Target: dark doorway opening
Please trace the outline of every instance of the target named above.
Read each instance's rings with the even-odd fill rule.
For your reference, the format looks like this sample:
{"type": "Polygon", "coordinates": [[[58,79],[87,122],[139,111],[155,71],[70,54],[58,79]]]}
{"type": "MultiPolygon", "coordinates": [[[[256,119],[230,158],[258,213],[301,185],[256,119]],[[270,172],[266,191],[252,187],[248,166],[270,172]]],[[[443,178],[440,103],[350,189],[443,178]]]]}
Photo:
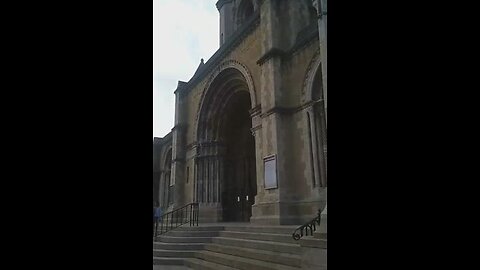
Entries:
{"type": "Polygon", "coordinates": [[[256,193],[256,177],[255,154],[255,142],[251,130],[252,124],[249,110],[251,106],[249,93],[246,91],[238,91],[229,100],[228,104],[222,117],[220,136],[226,147],[224,169],[225,173],[222,185],[222,197],[223,221],[248,222],[252,214],[251,210],[256,193]]]}

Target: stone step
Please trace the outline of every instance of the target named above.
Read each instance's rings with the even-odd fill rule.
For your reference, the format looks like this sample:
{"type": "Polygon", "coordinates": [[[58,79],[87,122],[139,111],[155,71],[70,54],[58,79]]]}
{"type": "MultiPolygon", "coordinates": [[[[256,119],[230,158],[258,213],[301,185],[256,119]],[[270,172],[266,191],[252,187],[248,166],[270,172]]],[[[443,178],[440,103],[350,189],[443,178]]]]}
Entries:
{"type": "Polygon", "coordinates": [[[168,250],[158,249],[154,249],[153,252],[153,256],[156,257],[165,257],[184,258],[189,258],[194,257],[194,252],[196,251],[190,250],[168,250]]]}
{"type": "Polygon", "coordinates": [[[289,226],[291,225],[285,226],[233,226],[227,226],[229,225],[225,226],[225,231],[234,231],[245,232],[266,233],[285,234],[292,235],[295,229],[299,227],[301,225],[297,226],[289,226]]]}
{"type": "Polygon", "coordinates": [[[211,262],[196,258],[188,258],[184,260],[184,265],[192,269],[199,270],[237,270],[239,269],[211,262]]]}
{"type": "Polygon", "coordinates": [[[261,233],[246,232],[226,231],[222,231],[218,233],[220,237],[236,238],[243,239],[259,240],[266,241],[278,242],[287,243],[296,243],[296,242],[292,237],[291,235],[287,234],[283,234],[261,233]]]}
{"type": "Polygon", "coordinates": [[[175,231],[217,231],[224,230],[224,226],[185,226],[184,224],[184,226],[176,228],[175,231]]]}
{"type": "Polygon", "coordinates": [[[214,237],[219,235],[219,231],[186,231],[188,230],[176,231],[175,230],[167,233],[166,236],[185,237],[214,237]]]}
{"type": "Polygon", "coordinates": [[[180,258],[162,257],[153,257],[153,265],[184,265],[184,258],[180,258]]]}
{"type": "Polygon", "coordinates": [[[287,253],[292,254],[301,254],[301,249],[299,243],[294,243],[296,244],[276,242],[256,240],[221,237],[211,238],[211,243],[223,245],[240,247],[245,248],[265,250],[275,252],[287,253]]]}
{"type": "Polygon", "coordinates": [[[296,267],[300,267],[301,263],[301,257],[298,255],[261,250],[257,249],[243,248],[235,246],[229,246],[214,244],[205,244],[205,250],[231,255],[252,259],[260,260],[270,262],[296,267]]]}
{"type": "Polygon", "coordinates": [[[195,251],[195,257],[206,261],[224,265],[236,268],[242,270],[298,270],[301,268],[289,266],[268,262],[245,258],[226,254],[209,251],[195,251]]]}
{"type": "Polygon", "coordinates": [[[158,237],[156,242],[173,243],[207,243],[211,242],[212,237],[181,237],[167,236],[163,235],[159,237],[158,237]]]}
{"type": "Polygon", "coordinates": [[[154,249],[173,250],[199,250],[203,248],[204,244],[205,243],[169,243],[159,242],[155,242],[153,243],[153,247],[154,249]]]}
{"type": "Polygon", "coordinates": [[[327,233],[320,233],[318,230],[313,233],[314,238],[323,239],[327,239],[327,233]]]}
{"type": "Polygon", "coordinates": [[[327,249],[327,240],[323,239],[319,239],[312,236],[307,236],[302,238],[298,241],[301,246],[304,247],[311,247],[316,248],[327,249]]]}

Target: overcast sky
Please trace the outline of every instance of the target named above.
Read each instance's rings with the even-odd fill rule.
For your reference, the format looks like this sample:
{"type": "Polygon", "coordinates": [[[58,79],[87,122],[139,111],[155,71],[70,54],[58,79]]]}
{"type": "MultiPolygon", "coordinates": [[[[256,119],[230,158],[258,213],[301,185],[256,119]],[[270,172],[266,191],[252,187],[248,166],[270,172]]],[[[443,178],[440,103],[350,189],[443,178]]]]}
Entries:
{"type": "Polygon", "coordinates": [[[215,4],[218,0],[153,0],[153,32],[154,39],[153,62],[153,137],[163,137],[173,128],[174,120],[174,103],[175,97],[173,93],[177,86],[178,80],[187,81],[192,77],[202,58],[207,61],[219,47],[219,14],[215,4]]]}

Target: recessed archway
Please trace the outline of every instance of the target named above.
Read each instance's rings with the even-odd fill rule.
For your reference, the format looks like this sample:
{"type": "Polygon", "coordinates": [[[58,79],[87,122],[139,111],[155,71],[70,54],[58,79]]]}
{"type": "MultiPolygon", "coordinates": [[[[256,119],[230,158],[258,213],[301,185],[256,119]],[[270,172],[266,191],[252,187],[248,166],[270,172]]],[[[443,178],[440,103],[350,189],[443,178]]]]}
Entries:
{"type": "Polygon", "coordinates": [[[327,133],[325,117],[324,99],[321,62],[320,51],[317,51],[314,55],[307,70],[304,81],[304,85],[302,91],[302,101],[308,106],[305,112],[305,117],[308,130],[308,146],[311,162],[310,166],[312,173],[312,187],[327,187],[327,133]]]}
{"type": "Polygon", "coordinates": [[[227,68],[217,75],[206,91],[199,114],[197,132],[197,145],[195,191],[195,200],[201,203],[216,204],[219,210],[216,219],[220,221],[249,221],[251,214],[251,209],[256,193],[255,142],[251,131],[252,123],[249,111],[252,107],[249,85],[241,72],[234,68],[227,68]]]}

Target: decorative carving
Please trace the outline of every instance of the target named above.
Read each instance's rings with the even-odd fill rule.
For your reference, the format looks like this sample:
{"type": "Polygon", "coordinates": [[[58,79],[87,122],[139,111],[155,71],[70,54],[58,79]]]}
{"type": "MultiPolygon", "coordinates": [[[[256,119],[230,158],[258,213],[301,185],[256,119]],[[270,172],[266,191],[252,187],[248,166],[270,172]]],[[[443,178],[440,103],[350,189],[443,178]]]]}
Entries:
{"type": "Polygon", "coordinates": [[[197,142],[195,141],[191,143],[186,146],[187,150],[189,150],[193,149],[197,147],[197,142]]]}
{"type": "Polygon", "coordinates": [[[253,117],[261,113],[261,105],[258,105],[249,110],[250,116],[253,117]]]}
{"type": "Polygon", "coordinates": [[[206,95],[209,90],[211,85],[217,76],[223,71],[229,68],[233,68],[237,70],[242,74],[246,81],[250,94],[252,108],[255,108],[257,105],[256,99],[256,95],[254,83],[251,74],[246,66],[240,62],[236,60],[231,59],[223,62],[217,66],[209,77],[206,83],[202,92],[195,119],[195,123],[194,136],[196,138],[198,131],[200,117],[204,103],[206,95]]]}
{"type": "Polygon", "coordinates": [[[258,125],[250,129],[250,130],[252,134],[252,136],[256,137],[255,136],[256,131],[260,130],[262,126],[261,124],[259,125],[258,125]]]}

